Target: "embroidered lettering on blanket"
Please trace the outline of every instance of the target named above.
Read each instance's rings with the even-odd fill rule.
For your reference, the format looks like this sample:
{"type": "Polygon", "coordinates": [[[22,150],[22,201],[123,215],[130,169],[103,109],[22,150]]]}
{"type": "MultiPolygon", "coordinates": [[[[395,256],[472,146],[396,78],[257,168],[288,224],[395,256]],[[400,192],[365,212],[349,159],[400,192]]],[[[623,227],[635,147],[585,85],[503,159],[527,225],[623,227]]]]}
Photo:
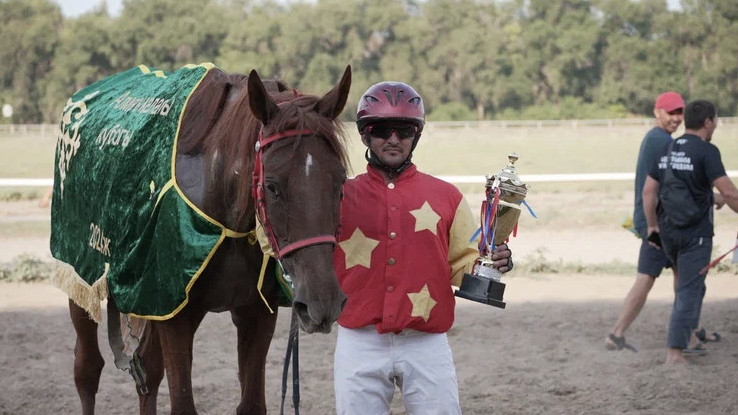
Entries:
{"type": "Polygon", "coordinates": [[[181,119],[190,97],[213,64],[187,65],[171,74],[141,66],[112,76],[81,89],[68,100],[62,114],[57,144],[54,189],[52,204],[51,252],[58,261],[54,282],[97,321],[101,321],[100,304],[110,293],[121,312],[148,319],[168,319],[187,303],[188,290],[224,237],[226,231],[213,220],[203,216],[185,199],[174,180],[176,145],[181,119]]]}

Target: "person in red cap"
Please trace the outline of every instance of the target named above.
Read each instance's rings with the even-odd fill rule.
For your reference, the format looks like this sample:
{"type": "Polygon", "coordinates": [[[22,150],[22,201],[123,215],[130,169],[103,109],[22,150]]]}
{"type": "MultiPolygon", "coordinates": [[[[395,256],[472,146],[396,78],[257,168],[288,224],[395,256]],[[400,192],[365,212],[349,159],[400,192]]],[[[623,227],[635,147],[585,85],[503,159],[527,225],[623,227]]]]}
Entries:
{"type": "MultiPolygon", "coordinates": [[[[334,385],[337,415],[377,415],[390,413],[395,388],[399,388],[408,414],[461,414],[458,385],[452,354],[446,334],[454,322],[455,299],[451,285],[459,286],[464,273],[468,273],[479,254],[475,242],[469,241],[476,228],[471,211],[462,193],[453,185],[419,171],[412,161],[412,153],[419,141],[425,122],[423,99],[411,86],[401,82],[380,82],[367,90],[360,99],[357,112],[357,126],[366,149],[367,171],[344,183],[341,207],[341,230],[334,256],[334,264],[339,283],[348,298],[339,320],[334,358],[334,385]]],[[[503,274],[512,269],[511,253],[506,244],[500,244],[493,253],[494,267],[503,274]]]]}
{"type": "Polygon", "coordinates": [[[606,347],[611,350],[617,350],[628,349],[635,352],[636,348],[626,342],[624,334],[640,312],[655,281],[660,275],[664,268],[672,268],[675,287],[677,280],[676,270],[663,252],[657,248],[650,245],[646,239],[647,225],[643,210],[642,190],[649,170],[656,160],[660,152],[672,139],[671,135],[679,128],[683,119],[684,100],[679,93],[671,91],[663,93],[657,97],[653,111],[657,124],[645,136],[641,144],[637,161],[635,183],[635,196],[633,218],[633,224],[637,233],[641,240],[637,270],[637,277],[626,297],[618,319],[605,340],[606,347]]]}

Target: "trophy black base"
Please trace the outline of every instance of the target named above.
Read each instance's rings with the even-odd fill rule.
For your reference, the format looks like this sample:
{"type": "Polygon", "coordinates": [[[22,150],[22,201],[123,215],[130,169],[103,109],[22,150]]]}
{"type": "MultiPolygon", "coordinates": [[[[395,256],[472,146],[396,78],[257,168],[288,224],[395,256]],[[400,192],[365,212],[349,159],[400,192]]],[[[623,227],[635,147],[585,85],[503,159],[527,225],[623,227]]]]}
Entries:
{"type": "Polygon", "coordinates": [[[505,288],[505,284],[486,277],[465,273],[462,282],[461,287],[454,292],[456,296],[477,302],[494,306],[500,308],[505,308],[507,304],[503,301],[503,296],[505,288]]]}

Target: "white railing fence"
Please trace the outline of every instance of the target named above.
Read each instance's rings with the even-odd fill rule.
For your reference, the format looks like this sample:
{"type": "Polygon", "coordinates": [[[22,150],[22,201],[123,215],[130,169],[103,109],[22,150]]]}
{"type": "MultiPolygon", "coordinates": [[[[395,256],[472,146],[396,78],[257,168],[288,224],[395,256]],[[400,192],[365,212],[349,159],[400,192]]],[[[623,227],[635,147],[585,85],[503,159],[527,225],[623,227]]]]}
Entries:
{"type": "MultiPolygon", "coordinates": [[[[552,174],[530,175],[520,175],[520,179],[525,183],[562,182],[580,182],[603,181],[632,181],[636,178],[634,173],[588,173],[584,174],[552,174]]],[[[49,187],[53,185],[53,179],[49,178],[0,178],[0,187],[49,187]]],[[[485,176],[439,175],[439,179],[455,184],[465,184],[484,183],[486,180],[485,176]]],[[[726,172],[729,177],[733,178],[738,177],[738,170],[731,170],[726,172]]]]}

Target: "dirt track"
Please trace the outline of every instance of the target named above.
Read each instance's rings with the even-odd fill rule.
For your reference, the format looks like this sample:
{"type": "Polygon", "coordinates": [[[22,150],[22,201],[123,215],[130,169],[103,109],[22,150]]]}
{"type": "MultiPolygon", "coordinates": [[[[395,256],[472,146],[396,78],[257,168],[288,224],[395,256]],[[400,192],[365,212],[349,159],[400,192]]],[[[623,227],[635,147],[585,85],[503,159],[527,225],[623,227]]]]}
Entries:
{"type": "MultiPolygon", "coordinates": [[[[606,351],[602,341],[617,317],[622,299],[633,281],[633,276],[540,274],[526,275],[517,274],[506,277],[508,309],[502,310],[477,304],[459,304],[456,324],[449,333],[458,372],[462,405],[465,414],[651,414],[738,414],[738,351],[738,276],[731,274],[710,274],[703,318],[708,329],[720,331],[725,340],[709,344],[709,355],[693,359],[688,367],[664,367],[666,333],[672,298],[670,277],[659,279],[646,306],[626,337],[640,349],[640,353],[606,351]]],[[[0,395],[0,415],[53,413],[62,414],[79,413],[79,404],[72,378],[73,337],[64,294],[49,285],[0,283],[0,395]]],[[[630,234],[615,226],[558,226],[554,223],[539,227],[522,219],[518,237],[510,242],[519,261],[539,249],[546,249],[546,259],[598,263],[618,259],[634,265],[638,243],[630,234]]],[[[227,313],[208,315],[195,339],[194,379],[195,398],[201,414],[232,414],[239,398],[235,346],[235,330],[227,313]]],[[[333,414],[332,357],[334,334],[301,336],[301,414],[333,414]]],[[[99,331],[106,363],[97,400],[98,413],[115,415],[137,413],[137,401],[131,378],[115,368],[105,344],[105,330],[99,331]]],[[[282,367],[289,314],[282,308],[267,367],[267,386],[269,413],[279,413],[282,367]]],[[[48,257],[48,235],[17,235],[0,239],[0,262],[23,252],[48,257]]],[[[0,203],[0,227],[12,222],[14,217],[44,214],[32,201],[10,206],[0,203]]],[[[721,222],[715,245],[724,249],[734,242],[735,228],[732,219],[721,222]]],[[[167,384],[160,390],[159,413],[169,413],[167,384]]],[[[402,414],[400,399],[395,399],[393,414],[402,414]]],[[[539,216],[550,207],[538,205],[539,216]]]]}

